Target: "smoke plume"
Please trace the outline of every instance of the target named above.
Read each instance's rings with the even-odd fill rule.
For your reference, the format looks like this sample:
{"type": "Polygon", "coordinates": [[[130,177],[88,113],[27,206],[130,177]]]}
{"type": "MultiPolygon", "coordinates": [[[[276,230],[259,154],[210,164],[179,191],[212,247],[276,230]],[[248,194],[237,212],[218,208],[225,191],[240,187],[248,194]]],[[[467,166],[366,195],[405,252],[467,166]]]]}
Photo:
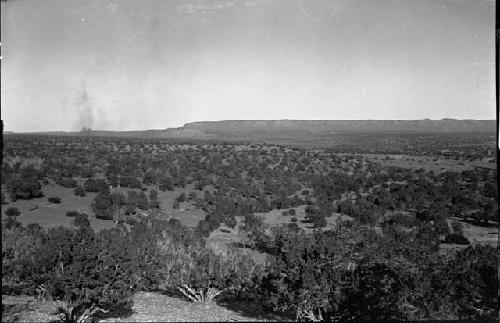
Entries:
{"type": "Polygon", "coordinates": [[[87,91],[86,86],[84,82],[82,82],[82,87],[78,94],[77,101],[76,99],[76,104],[78,112],[78,119],[76,125],[77,129],[84,131],[89,131],[93,128],[95,117],[90,97],[87,91]]]}

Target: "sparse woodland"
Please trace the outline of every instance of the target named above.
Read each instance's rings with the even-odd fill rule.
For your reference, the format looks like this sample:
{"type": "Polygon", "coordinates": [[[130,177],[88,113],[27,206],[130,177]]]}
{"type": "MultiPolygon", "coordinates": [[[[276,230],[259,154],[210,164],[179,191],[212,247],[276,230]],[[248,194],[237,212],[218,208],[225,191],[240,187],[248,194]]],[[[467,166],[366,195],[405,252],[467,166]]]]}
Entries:
{"type": "MultiPolygon", "coordinates": [[[[138,291],[165,291],[199,303],[226,298],[257,302],[267,311],[298,320],[425,320],[430,319],[493,320],[498,318],[497,247],[471,241],[464,235],[463,223],[481,227],[498,226],[497,169],[475,167],[461,172],[449,170],[438,173],[417,169],[385,166],[360,154],[322,149],[300,149],[276,145],[171,141],[111,138],[28,136],[10,135],[5,140],[2,167],[2,275],[3,294],[20,294],[65,301],[68,306],[63,314],[97,319],[130,307],[131,296],[138,291]],[[90,206],[92,214],[69,209],[66,215],[72,219],[72,227],[22,224],[23,213],[14,207],[16,201],[40,198],[64,201],[61,197],[43,196],[43,187],[49,183],[74,189],[74,196],[95,195],[90,206]],[[177,194],[172,209],[179,209],[188,203],[206,215],[195,227],[186,227],[178,219],[163,217],[158,192],[174,191],[192,184],[192,192],[177,194]],[[236,231],[240,242],[220,251],[206,242],[215,230],[236,231]],[[260,215],[277,209],[290,221],[285,225],[271,225],[260,215]],[[94,230],[88,221],[92,217],[115,222],[113,229],[94,230]],[[266,254],[265,263],[258,262],[247,250],[266,254]],[[461,246],[454,251],[442,252],[443,244],[461,246]],[[296,210],[304,207],[305,219],[298,221],[296,210]],[[341,215],[333,226],[328,221],[334,214],[341,215]]],[[[439,151],[446,148],[462,163],[487,153],[485,146],[461,146],[446,136],[432,142],[425,152],[441,158],[439,151]]],[[[361,152],[369,142],[361,141],[356,152],[361,152]]],[[[416,152],[405,146],[406,153],[419,155],[422,146],[416,152]]]]}

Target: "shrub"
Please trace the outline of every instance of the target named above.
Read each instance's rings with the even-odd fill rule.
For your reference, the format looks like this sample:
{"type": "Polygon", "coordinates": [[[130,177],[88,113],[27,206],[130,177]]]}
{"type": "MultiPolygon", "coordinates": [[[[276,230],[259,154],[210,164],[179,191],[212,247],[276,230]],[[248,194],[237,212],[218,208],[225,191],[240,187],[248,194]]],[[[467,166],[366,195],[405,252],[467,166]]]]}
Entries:
{"type": "Polygon", "coordinates": [[[174,189],[174,185],[172,177],[168,176],[167,176],[160,178],[159,189],[162,191],[167,191],[165,190],[173,191],[174,189]]]}
{"type": "Polygon", "coordinates": [[[330,300],[330,284],[335,284],[334,277],[330,271],[335,266],[323,266],[319,257],[323,254],[325,264],[331,259],[328,255],[332,251],[317,248],[318,253],[316,257],[313,252],[316,243],[314,238],[309,238],[302,234],[287,234],[276,237],[276,258],[273,258],[271,265],[261,284],[259,291],[263,296],[264,303],[281,313],[294,315],[299,319],[305,315],[311,316],[312,318],[323,319],[326,311],[331,309],[330,300]]]}
{"type": "Polygon", "coordinates": [[[88,228],[90,227],[90,223],[88,219],[88,215],[83,213],[79,213],[74,219],[72,223],[72,224],[74,227],[83,228],[88,228]]]}
{"type": "Polygon", "coordinates": [[[470,242],[467,238],[460,234],[453,233],[451,234],[446,235],[444,242],[447,243],[451,244],[468,245],[470,244],[470,242]]]}
{"type": "Polygon", "coordinates": [[[290,200],[290,206],[292,207],[296,207],[305,203],[306,202],[297,195],[293,195],[295,196],[290,200]]]}
{"type": "MultiPolygon", "coordinates": [[[[147,252],[152,249],[146,235],[140,235],[136,232],[134,236],[120,229],[105,230],[96,235],[89,227],[80,226],[76,229],[69,229],[61,227],[46,230],[33,228],[29,230],[20,227],[12,228],[2,232],[3,271],[9,279],[17,277],[23,283],[24,289],[23,293],[34,294],[37,287],[42,286],[48,296],[56,300],[60,300],[70,305],[63,313],[76,317],[85,312],[91,316],[95,314],[95,309],[105,309],[128,306],[131,294],[136,289],[141,278],[135,273],[141,272],[142,279],[147,280],[148,276],[143,267],[151,265],[147,252]],[[9,262],[5,256],[9,256],[9,262]]],[[[76,219],[84,216],[80,214],[76,219]]],[[[157,267],[152,266],[156,271],[157,267]]]]}
{"type": "Polygon", "coordinates": [[[296,210],[292,208],[292,209],[282,211],[282,215],[285,216],[295,216],[296,214],[296,210]]]}
{"type": "Polygon", "coordinates": [[[438,218],[434,221],[434,225],[436,229],[439,234],[443,234],[445,235],[450,233],[448,222],[443,218],[438,218]]]}
{"type": "Polygon", "coordinates": [[[74,304],[63,303],[63,305],[58,307],[56,312],[59,316],[59,319],[63,322],[88,322],[89,319],[93,319],[96,314],[100,312],[105,313],[109,312],[109,310],[106,310],[96,307],[95,304],[88,304],[84,303],[73,305],[74,304]]]}
{"type": "Polygon", "coordinates": [[[414,316],[411,320],[450,319],[464,321],[468,320],[493,321],[498,318],[498,291],[497,252],[494,247],[480,245],[476,246],[469,246],[458,252],[449,260],[437,259],[425,266],[425,262],[419,264],[420,277],[414,281],[415,285],[408,294],[414,305],[412,311],[414,316]]]}
{"type": "Polygon", "coordinates": [[[61,203],[61,199],[58,197],[49,197],[48,200],[51,203],[57,204],[61,203]]]}
{"type": "Polygon", "coordinates": [[[90,192],[97,192],[106,193],[109,191],[109,187],[107,181],[103,179],[98,179],[88,178],[84,183],[83,187],[85,191],[90,192]]]}
{"type": "Polygon", "coordinates": [[[126,176],[121,178],[120,183],[123,187],[135,188],[142,189],[142,183],[135,177],[130,177],[126,176]]]}
{"type": "Polygon", "coordinates": [[[204,237],[208,237],[209,236],[211,231],[208,222],[205,220],[200,220],[195,230],[195,232],[199,235],[204,237]]]}
{"type": "Polygon", "coordinates": [[[300,231],[300,227],[296,224],[298,223],[288,223],[287,227],[289,227],[287,228],[293,232],[298,232],[300,231]]]}
{"type": "Polygon", "coordinates": [[[352,274],[353,286],[346,290],[346,298],[339,304],[343,311],[349,313],[348,317],[352,320],[366,320],[370,321],[374,320],[381,321],[399,320],[404,319],[404,314],[400,312],[398,307],[399,295],[402,287],[398,273],[386,265],[381,263],[375,263],[365,262],[358,265],[352,274]]]}
{"type": "Polygon", "coordinates": [[[186,194],[185,193],[182,193],[175,199],[178,200],[180,203],[185,202],[186,198],[186,194]]]}
{"type": "Polygon", "coordinates": [[[131,205],[126,205],[124,213],[126,214],[124,215],[132,215],[136,214],[136,210],[135,206],[131,205]]]}
{"type": "MultiPolygon", "coordinates": [[[[147,210],[149,207],[149,201],[145,193],[145,192],[142,191],[138,193],[134,191],[128,191],[127,194],[127,199],[125,204],[130,207],[142,209],[140,210],[147,210]]],[[[123,203],[117,203],[118,205],[116,206],[119,206],[123,203]]]]}
{"type": "Polygon", "coordinates": [[[109,194],[100,192],[97,196],[96,196],[91,205],[91,207],[97,219],[98,218],[108,220],[112,220],[113,218],[113,214],[114,210],[112,204],[111,198],[109,194]]]}
{"type": "Polygon", "coordinates": [[[498,316],[498,258],[497,249],[491,246],[485,245],[479,245],[475,246],[469,246],[455,255],[454,259],[447,264],[444,274],[439,277],[450,277],[442,281],[445,285],[443,289],[455,295],[454,300],[458,306],[458,312],[460,320],[496,320],[498,316]]]}
{"type": "Polygon", "coordinates": [[[65,177],[62,178],[61,177],[58,184],[64,187],[69,188],[75,188],[77,185],[77,181],[70,177],[69,178],[65,177]]]}
{"type": "MultiPolygon", "coordinates": [[[[26,229],[12,217],[7,217],[4,221],[2,228],[2,274],[6,281],[12,281],[19,282],[20,277],[22,282],[22,276],[19,275],[23,268],[25,268],[25,262],[31,255],[36,254],[42,243],[41,239],[38,238],[40,230],[31,226],[27,229],[26,229]]],[[[24,284],[19,284],[20,286],[15,292],[24,293],[25,289],[21,286],[24,284]]],[[[2,287],[4,287],[4,279],[2,282],[2,287]]]]}
{"type": "Polygon", "coordinates": [[[386,223],[391,224],[396,224],[401,225],[405,227],[410,228],[414,227],[418,225],[417,219],[412,215],[398,214],[394,214],[396,215],[392,215],[386,223]]]}
{"type": "Polygon", "coordinates": [[[463,225],[462,223],[457,221],[453,221],[452,223],[452,227],[453,233],[459,235],[463,236],[463,225]]]}
{"type": "Polygon", "coordinates": [[[244,230],[254,235],[257,235],[265,230],[266,226],[265,221],[264,223],[264,218],[260,216],[257,216],[251,213],[249,213],[245,215],[244,223],[245,222],[244,226],[244,230]]]}
{"type": "Polygon", "coordinates": [[[383,248],[381,237],[371,230],[359,227],[343,227],[333,231],[318,231],[311,235],[300,233],[284,232],[277,235],[274,240],[274,255],[257,291],[264,304],[283,314],[294,316],[300,320],[351,320],[358,319],[387,320],[404,319],[396,305],[401,291],[398,285],[400,279],[397,273],[384,264],[378,249],[383,248]],[[366,316],[372,311],[371,316],[366,316]]]}
{"type": "Polygon", "coordinates": [[[16,227],[20,227],[21,225],[21,224],[15,217],[11,216],[8,216],[4,218],[4,222],[3,224],[6,229],[10,229],[16,227]]]}
{"type": "Polygon", "coordinates": [[[243,254],[237,250],[228,249],[227,251],[217,253],[201,244],[201,242],[188,245],[177,242],[169,235],[165,233],[159,243],[162,259],[164,260],[162,272],[164,279],[164,286],[177,289],[190,300],[197,302],[211,302],[218,294],[231,292],[237,294],[246,292],[253,287],[253,281],[260,273],[261,267],[256,265],[250,257],[243,254]]]}
{"type": "Polygon", "coordinates": [[[3,191],[0,192],[1,200],[1,205],[5,205],[9,203],[9,201],[8,203],[5,199],[5,196],[3,191]]]}
{"type": "Polygon", "coordinates": [[[15,207],[10,207],[6,209],[4,213],[7,216],[18,216],[22,213],[15,207]]]}
{"type": "Polygon", "coordinates": [[[139,222],[135,219],[130,217],[126,219],[125,222],[126,223],[130,225],[134,225],[138,223],[139,222]]]}
{"type": "Polygon", "coordinates": [[[149,207],[153,209],[157,209],[160,208],[160,203],[158,200],[158,193],[155,189],[151,189],[151,190],[149,193],[149,207]]]}
{"type": "Polygon", "coordinates": [[[77,185],[75,189],[74,188],[74,192],[75,196],[83,197],[87,195],[86,194],[84,189],[81,185],[77,185]]]}
{"type": "MultiPolygon", "coordinates": [[[[71,303],[92,305],[104,308],[112,307],[118,304],[127,303],[131,294],[131,290],[128,283],[131,277],[126,264],[111,246],[103,246],[101,240],[90,230],[79,229],[66,236],[69,240],[59,242],[48,254],[59,255],[56,259],[55,265],[61,263],[64,270],[55,270],[46,283],[53,297],[71,303]],[[64,246],[73,245],[72,250],[65,250],[64,246]],[[117,271],[118,266],[123,269],[117,271]]],[[[49,242],[47,247],[53,244],[49,242]]]]}
{"type": "Polygon", "coordinates": [[[72,211],[67,211],[66,214],[67,217],[75,217],[79,215],[80,213],[78,211],[74,211],[74,210],[72,211]]]}
{"type": "Polygon", "coordinates": [[[27,178],[15,178],[11,180],[7,183],[7,187],[10,193],[11,199],[13,202],[17,199],[29,199],[36,198],[44,196],[43,195],[40,184],[36,178],[37,177],[31,177],[27,178]]]}

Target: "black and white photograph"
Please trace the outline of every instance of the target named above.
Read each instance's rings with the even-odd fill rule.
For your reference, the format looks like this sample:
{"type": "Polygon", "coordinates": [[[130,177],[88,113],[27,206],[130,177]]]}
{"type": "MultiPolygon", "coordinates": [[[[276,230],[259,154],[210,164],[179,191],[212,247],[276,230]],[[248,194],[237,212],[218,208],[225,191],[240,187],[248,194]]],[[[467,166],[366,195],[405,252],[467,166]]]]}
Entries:
{"type": "Polygon", "coordinates": [[[499,322],[499,314],[498,139],[498,13],[495,0],[1,0],[1,154],[2,322],[151,322],[458,321],[499,322]]]}

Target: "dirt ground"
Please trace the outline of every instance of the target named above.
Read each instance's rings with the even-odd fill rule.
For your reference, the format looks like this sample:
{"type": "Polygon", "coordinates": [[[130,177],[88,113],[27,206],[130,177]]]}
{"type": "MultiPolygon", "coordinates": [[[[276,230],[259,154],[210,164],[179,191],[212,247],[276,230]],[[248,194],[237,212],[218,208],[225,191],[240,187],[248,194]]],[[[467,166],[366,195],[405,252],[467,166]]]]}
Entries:
{"type": "MultiPolygon", "coordinates": [[[[73,220],[73,218],[66,216],[66,212],[73,210],[84,212],[90,215],[89,220],[92,228],[97,231],[111,228],[117,226],[112,220],[103,220],[94,218],[91,208],[91,204],[97,193],[87,192],[85,197],[75,197],[73,188],[67,188],[51,183],[42,186],[44,197],[27,200],[18,200],[2,206],[2,210],[12,207],[18,208],[22,214],[16,219],[25,225],[33,223],[37,223],[46,227],[52,227],[63,226],[70,227],[73,220]],[[61,203],[57,204],[48,202],[48,197],[61,197],[61,203]]],[[[179,219],[185,226],[195,227],[201,219],[205,218],[205,212],[196,208],[188,202],[182,203],[179,209],[172,209],[174,199],[182,193],[188,193],[194,190],[192,186],[187,184],[185,188],[177,188],[173,191],[167,191],[163,192],[158,190],[158,199],[160,203],[161,211],[160,216],[167,219],[172,218],[179,219]]],[[[139,189],[134,189],[122,188],[118,190],[125,194],[129,191],[139,191],[139,189]]],[[[148,191],[152,187],[147,187],[148,191]]]]}
{"type": "Polygon", "coordinates": [[[385,166],[395,166],[404,168],[415,169],[422,168],[427,171],[431,170],[435,173],[439,173],[443,171],[454,171],[461,172],[465,170],[473,169],[476,167],[483,167],[492,169],[496,169],[496,162],[480,161],[466,161],[433,157],[429,156],[394,155],[374,154],[360,154],[373,162],[378,162],[385,166]]]}
{"type": "MultiPolygon", "coordinates": [[[[460,221],[463,225],[463,229],[464,235],[473,245],[478,244],[488,244],[494,247],[496,247],[498,243],[498,235],[499,231],[498,227],[486,227],[478,226],[460,221]]],[[[453,222],[450,219],[449,222],[453,222]]]]}
{"type": "MultiPolygon", "coordinates": [[[[9,207],[16,207],[21,211],[21,215],[17,217],[18,221],[26,225],[32,223],[37,223],[43,226],[50,227],[56,227],[61,225],[70,227],[73,218],[66,216],[66,212],[72,210],[80,211],[89,214],[93,214],[90,207],[92,201],[95,197],[97,193],[89,193],[84,197],[78,197],[74,195],[74,189],[60,186],[53,183],[41,186],[44,196],[40,198],[36,198],[28,200],[18,200],[2,206],[3,210],[9,207]],[[61,204],[56,204],[48,202],[49,197],[61,197],[61,204]]],[[[97,219],[90,215],[89,220],[92,228],[97,231],[110,228],[116,225],[111,221],[97,219]]]]}
{"type": "MultiPolygon", "coordinates": [[[[236,304],[228,301],[224,302],[206,304],[190,302],[178,297],[169,296],[158,293],[143,292],[134,294],[131,313],[116,314],[98,321],[101,322],[205,322],[250,321],[272,321],[276,318],[263,315],[262,309],[254,303],[236,304]]],[[[58,317],[55,313],[57,309],[63,303],[52,301],[40,301],[28,296],[12,296],[2,295],[2,322],[51,322],[58,321],[58,317]]]]}

